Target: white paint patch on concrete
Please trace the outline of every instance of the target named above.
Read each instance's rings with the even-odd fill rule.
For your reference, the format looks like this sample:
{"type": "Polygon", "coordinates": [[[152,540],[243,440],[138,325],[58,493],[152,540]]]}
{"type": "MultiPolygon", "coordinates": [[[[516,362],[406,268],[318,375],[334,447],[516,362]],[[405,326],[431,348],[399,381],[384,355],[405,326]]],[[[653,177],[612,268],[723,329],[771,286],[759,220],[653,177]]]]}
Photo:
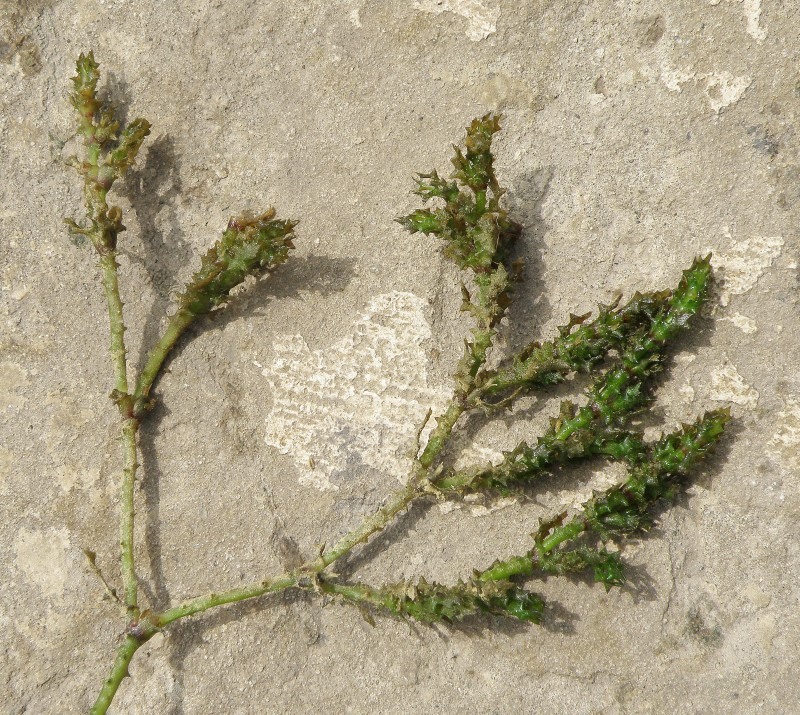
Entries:
{"type": "Polygon", "coordinates": [[[688,365],[693,363],[697,360],[697,356],[695,353],[691,353],[683,351],[678,353],[673,357],[673,361],[678,364],[684,365],[688,365]]]}
{"type": "Polygon", "coordinates": [[[493,500],[489,506],[482,504],[470,505],[470,514],[474,517],[484,517],[490,515],[495,512],[505,509],[517,503],[517,499],[513,497],[507,497],[493,500]]]}
{"type": "MultiPolygon", "coordinates": [[[[750,239],[734,242],[729,250],[715,254],[712,258],[712,265],[720,274],[720,305],[727,306],[731,296],[743,294],[752,289],[766,270],[780,254],[784,245],[784,239],[780,236],[771,237],[763,236],[755,236],[750,239]]],[[[730,239],[730,232],[725,228],[725,235],[730,239]]]]}
{"type": "Polygon", "coordinates": [[[784,409],[776,415],[775,420],[780,426],[768,442],[768,447],[791,469],[796,470],[800,468],[800,400],[790,396],[786,401],[784,409]]]}
{"type": "Polygon", "coordinates": [[[361,2],[358,0],[349,0],[348,4],[352,6],[348,13],[348,18],[352,25],[358,28],[362,28],[362,23],[360,17],[361,2]]]}
{"type": "Polygon", "coordinates": [[[28,286],[22,285],[10,289],[10,294],[11,298],[17,301],[21,301],[28,295],[29,291],[28,286]]]}
{"type": "Polygon", "coordinates": [[[27,374],[27,370],[19,364],[8,361],[5,361],[0,364],[0,412],[3,412],[9,408],[22,406],[26,401],[26,397],[18,392],[28,385],[27,374]]]}
{"type": "Polygon", "coordinates": [[[761,6],[761,0],[744,0],[743,7],[746,23],[746,31],[760,44],[767,37],[767,30],[760,26],[761,6]]]}
{"type": "Polygon", "coordinates": [[[475,465],[489,464],[493,466],[499,465],[503,459],[503,453],[497,449],[472,443],[466,444],[462,434],[454,433],[451,442],[451,448],[457,455],[453,465],[454,469],[458,470],[467,469],[475,465]]]}
{"type": "Polygon", "coordinates": [[[690,69],[683,70],[664,67],[660,74],[660,78],[669,91],[680,93],[682,90],[682,85],[690,81],[694,81],[697,76],[695,72],[690,69]]]}
{"type": "Polygon", "coordinates": [[[46,531],[36,531],[22,528],[18,533],[14,543],[15,563],[25,576],[30,581],[46,596],[57,597],[64,594],[72,570],[69,561],[70,539],[68,530],[51,528],[46,531]]]}
{"type": "Polygon", "coordinates": [[[443,501],[438,503],[438,508],[441,514],[446,515],[456,511],[461,511],[465,506],[469,508],[469,512],[471,516],[478,518],[484,517],[498,511],[509,507],[518,503],[518,499],[514,497],[506,497],[493,500],[489,506],[482,504],[471,504],[469,502],[484,498],[477,494],[475,495],[467,495],[462,502],[450,501],[443,501]],[[469,498],[474,496],[474,500],[469,498]]]}
{"type": "Polygon", "coordinates": [[[446,515],[452,512],[461,510],[462,506],[460,503],[453,501],[442,501],[437,504],[440,514],[446,515]]]}
{"type": "Polygon", "coordinates": [[[467,37],[473,41],[481,41],[496,31],[496,24],[500,14],[500,8],[490,8],[484,3],[479,0],[415,0],[414,8],[425,12],[440,14],[444,12],[451,12],[464,17],[468,20],[467,37]]]}
{"type": "Polygon", "coordinates": [[[754,409],[758,403],[759,393],[745,382],[734,365],[726,358],[722,365],[712,372],[710,377],[711,385],[709,396],[712,400],[740,405],[749,409],[754,409]]]}
{"type": "MultiPolygon", "coordinates": [[[[761,26],[760,21],[761,11],[761,0],[734,0],[743,4],[743,11],[746,23],[746,31],[760,44],[767,37],[767,30],[761,26]]],[[[717,6],[721,4],[721,0],[709,0],[710,6],[717,6]]]]}
{"type": "Polygon", "coordinates": [[[585,503],[591,499],[594,493],[604,491],[624,481],[627,477],[627,473],[623,465],[619,464],[609,465],[606,470],[593,472],[590,480],[586,483],[577,487],[573,490],[560,490],[557,494],[557,499],[550,504],[549,511],[554,511],[566,507],[579,512],[585,503]]]}
{"type": "Polygon", "coordinates": [[[84,469],[80,469],[67,465],[61,465],[56,470],[55,479],[59,486],[64,492],[68,492],[73,489],[82,490],[86,490],[93,486],[100,478],[100,473],[98,468],[84,469]]]}
{"type": "Polygon", "coordinates": [[[737,77],[726,71],[716,73],[710,73],[703,76],[706,84],[705,92],[711,107],[718,115],[721,110],[737,102],[752,83],[752,77],[742,76],[737,77]]]}
{"type": "Polygon", "coordinates": [[[758,330],[756,322],[752,319],[737,312],[729,317],[724,317],[719,320],[733,323],[733,325],[741,330],[745,334],[754,334],[758,330]]]}
{"type": "Polygon", "coordinates": [[[707,73],[697,73],[690,68],[678,69],[663,66],[660,73],[660,78],[669,91],[681,93],[683,84],[690,82],[700,83],[706,96],[708,103],[715,114],[719,114],[721,110],[737,102],[753,82],[752,77],[746,76],[735,76],[727,71],[707,73]]]}
{"type": "Polygon", "coordinates": [[[580,484],[576,484],[570,488],[556,489],[537,492],[535,498],[536,503],[543,508],[546,514],[553,514],[565,510],[580,511],[584,503],[591,499],[594,493],[603,491],[624,481],[627,477],[627,468],[621,462],[610,462],[601,470],[593,470],[588,480],[580,484]]]}
{"type": "Polygon", "coordinates": [[[13,453],[1,445],[0,446],[0,496],[6,496],[11,492],[8,484],[8,478],[11,472],[13,461],[13,453]]]}
{"type": "MultiPolygon", "coordinates": [[[[352,476],[353,470],[379,470],[388,478],[403,479],[408,475],[416,432],[429,407],[439,415],[452,391],[442,386],[429,386],[427,376],[427,359],[424,344],[432,335],[425,317],[425,302],[413,294],[395,291],[375,297],[355,322],[351,334],[328,348],[311,351],[301,335],[287,335],[277,338],[273,363],[261,372],[270,383],[275,403],[267,420],[266,443],[292,458],[300,473],[300,483],[323,490],[338,489],[336,482],[352,476]]],[[[431,419],[422,437],[422,443],[436,422],[431,419]]]]}
{"type": "Polygon", "coordinates": [[[764,592],[760,586],[752,581],[745,584],[742,589],[742,594],[756,607],[760,609],[768,607],[772,600],[770,595],[764,592]]]}

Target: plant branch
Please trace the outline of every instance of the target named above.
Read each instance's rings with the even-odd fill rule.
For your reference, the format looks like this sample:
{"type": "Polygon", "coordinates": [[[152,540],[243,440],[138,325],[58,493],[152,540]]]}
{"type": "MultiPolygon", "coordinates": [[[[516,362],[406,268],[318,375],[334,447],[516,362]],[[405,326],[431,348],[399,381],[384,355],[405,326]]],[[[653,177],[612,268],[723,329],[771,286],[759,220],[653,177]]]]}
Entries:
{"type": "MultiPolygon", "coordinates": [[[[474,579],[451,586],[428,582],[422,579],[414,584],[405,582],[381,587],[375,587],[360,583],[348,583],[320,580],[319,588],[323,593],[340,597],[361,607],[370,606],[382,609],[396,616],[406,616],[422,622],[430,623],[442,621],[450,622],[457,621],[481,612],[499,616],[513,617],[526,622],[539,623],[543,614],[544,603],[538,595],[524,590],[509,582],[489,581],[481,582],[474,579]]],[[[362,610],[366,619],[371,621],[370,615],[362,610]]]]}
{"type": "Polygon", "coordinates": [[[164,333],[148,354],[146,362],[138,378],[133,396],[134,400],[134,409],[136,414],[143,414],[150,404],[150,392],[162,369],[168,356],[180,338],[198,316],[185,309],[181,309],[171,317],[164,333]]]}
{"type": "Polygon", "coordinates": [[[90,715],[105,715],[113,700],[119,687],[124,679],[129,676],[129,665],[136,652],[145,641],[128,634],[120,645],[110,674],[104,683],[94,705],[90,711],[90,715]]]}
{"type": "Polygon", "coordinates": [[[116,251],[112,250],[100,255],[100,262],[102,270],[102,282],[107,299],[111,340],[110,350],[114,367],[115,383],[115,391],[121,395],[127,394],[128,388],[126,353],[126,348],[124,338],[125,328],[123,313],[123,305],[119,291],[118,276],[118,264],[116,260],[116,251]]]}
{"type": "Polygon", "coordinates": [[[97,553],[89,549],[82,549],[91,569],[101,582],[110,598],[118,604],[123,605],[115,589],[111,587],[102,572],[96,561],[97,553]]]}
{"type": "Polygon", "coordinates": [[[289,572],[273,579],[263,580],[259,582],[242,587],[215,592],[192,598],[159,614],[152,616],[151,620],[155,627],[160,629],[177,620],[200,613],[215,607],[238,602],[285,590],[300,585],[304,579],[295,572],[289,572]]]}
{"type": "MultiPolygon", "coordinates": [[[[134,534],[135,509],[134,500],[136,475],[138,467],[137,450],[137,436],[140,422],[137,418],[129,417],[123,421],[122,434],[124,453],[123,477],[121,487],[120,530],[121,560],[121,568],[124,587],[125,603],[132,618],[138,615],[138,580],[136,574],[134,552],[135,547],[134,534]]],[[[130,403],[129,399],[125,401],[130,403]]]]}
{"type": "Polygon", "coordinates": [[[136,380],[129,383],[123,310],[118,278],[117,239],[124,230],[121,208],[108,205],[108,190],[130,167],[151,127],[145,119],[135,119],[124,128],[97,98],[98,66],[91,53],[79,56],[70,99],[78,114],[78,133],[83,137],[85,157],[66,160],[82,175],[87,219],[81,224],[67,220],[73,236],[89,239],[98,253],[108,311],[115,387],[111,395],[120,413],[124,469],[120,486],[120,559],[124,593],[121,599],[100,574],[93,551],[84,552],[110,594],[126,607],[128,621],[111,670],[90,713],[106,714],[137,650],[153,636],[176,621],[219,607],[290,589],[331,595],[364,607],[369,606],[425,622],[454,621],[481,612],[538,623],[545,607],[540,597],[521,588],[517,582],[536,573],[560,575],[589,568],[607,588],[624,582],[622,560],[597,542],[648,528],[655,503],[673,497],[689,471],[709,452],[721,436],[730,413],[719,409],[650,445],[629,428],[630,419],[648,403],[647,381],[661,368],[665,346],[701,306],[710,274],[709,258],[696,260],[675,291],[636,295],[624,306],[602,306],[596,319],[573,315],[553,341],[531,344],[493,370],[485,368],[496,332],[509,304],[517,263],[509,263],[510,247],[522,230],[499,203],[504,191],[495,177],[491,138],[500,129],[499,116],[488,114],[468,126],[463,149],[456,147],[450,181],[433,172],[418,175],[416,194],[440,206],[420,209],[397,220],[409,230],[435,236],[444,242],[444,255],[471,276],[462,287],[462,309],[476,320],[455,370],[453,395],[421,449],[420,428],[407,484],[390,494],[383,505],[331,545],[296,569],[246,585],[193,597],[160,613],[139,609],[135,558],[134,502],[140,425],[153,405],[152,391],[175,345],[199,317],[223,307],[248,276],[261,277],[288,259],[296,221],[275,219],[275,210],[232,218],[178,298],[178,306],[136,380]],[[381,531],[416,500],[450,491],[521,489],[550,465],[592,455],[624,460],[629,466],[628,479],[585,502],[582,511],[568,520],[566,511],[539,525],[531,551],[496,563],[451,587],[422,580],[379,587],[341,581],[327,568],[381,531]],[[517,397],[566,380],[575,372],[588,372],[595,378],[582,408],[564,400],[560,415],[533,447],[523,443],[495,467],[444,473],[443,457],[460,417],[478,408],[486,414],[512,405],[517,397]]]}
{"type": "Polygon", "coordinates": [[[120,487],[120,556],[125,602],[131,618],[138,616],[138,587],[134,562],[134,491],[137,467],[137,435],[139,422],[133,414],[128,384],[123,307],[118,284],[117,238],[125,229],[120,208],[108,205],[107,196],[115,181],[121,177],[133,162],[145,137],[149,134],[150,126],[146,120],[136,119],[121,131],[112,108],[101,104],[96,93],[99,69],[93,54],[79,56],[70,99],[78,114],[79,132],[83,137],[86,154],[84,162],[70,161],[84,177],[84,196],[87,212],[85,225],[81,226],[73,221],[67,221],[73,234],[89,238],[98,253],[109,316],[111,343],[110,351],[114,368],[115,386],[112,396],[120,411],[123,448],[123,476],[120,487]]]}
{"type": "Polygon", "coordinates": [[[275,209],[270,209],[257,217],[243,216],[231,218],[222,236],[201,259],[201,266],[178,297],[179,308],[169,321],[166,331],[149,354],[135,389],[133,401],[134,415],[141,417],[152,404],[149,394],[169,354],[190,325],[201,316],[221,308],[230,300],[230,292],[250,275],[262,276],[287,260],[289,250],[293,248],[294,229],[296,221],[275,219],[275,209]]]}

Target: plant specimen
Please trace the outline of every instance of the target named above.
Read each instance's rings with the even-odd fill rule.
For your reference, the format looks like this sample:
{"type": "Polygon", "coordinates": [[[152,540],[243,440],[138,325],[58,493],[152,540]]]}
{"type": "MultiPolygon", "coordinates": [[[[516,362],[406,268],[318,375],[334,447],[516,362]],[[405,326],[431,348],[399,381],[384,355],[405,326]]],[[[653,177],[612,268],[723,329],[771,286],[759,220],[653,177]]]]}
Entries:
{"type": "MultiPolygon", "coordinates": [[[[147,120],[137,118],[122,128],[112,107],[101,103],[97,96],[98,66],[92,54],[79,56],[71,101],[77,112],[84,156],[69,159],[83,178],[86,218],[80,223],[67,220],[72,234],[89,240],[98,254],[109,316],[114,383],[112,398],[119,411],[124,462],[120,486],[120,546],[121,588],[105,587],[124,612],[125,626],[113,666],[91,712],[106,713],[139,647],[178,620],[224,605],[294,588],[356,604],[366,616],[379,611],[427,622],[458,620],[481,613],[535,623],[542,619],[546,604],[528,585],[533,578],[587,571],[608,588],[624,583],[624,564],[619,551],[605,548],[611,540],[648,529],[655,510],[675,496],[720,437],[729,418],[728,410],[715,410],[655,441],[646,441],[632,423],[652,400],[652,377],[661,370],[669,344],[704,304],[711,273],[709,257],[695,259],[674,290],[634,295],[627,303],[601,306],[597,314],[573,315],[550,341],[532,343],[489,368],[487,361],[521,267],[512,260],[513,246],[523,232],[500,202],[503,194],[493,168],[492,139],[500,129],[499,117],[491,114],[474,120],[467,129],[464,148],[455,148],[453,175],[445,179],[435,171],[418,176],[416,194],[435,207],[419,209],[397,220],[410,231],[435,236],[444,245],[444,255],[466,273],[462,308],[475,322],[454,372],[455,392],[423,445],[418,445],[407,482],[357,527],[292,570],[239,587],[215,590],[155,612],[141,604],[134,554],[134,509],[139,429],[154,405],[153,388],[173,347],[204,314],[224,309],[233,289],[249,277],[267,275],[290,257],[296,221],[277,218],[272,208],[260,215],[233,217],[214,246],[202,257],[201,266],[177,297],[177,308],[138,376],[129,375],[125,343],[125,326],[118,282],[117,241],[124,228],[121,209],[108,203],[108,193],[131,165],[151,128],[147,120]],[[576,513],[561,512],[542,522],[525,553],[507,556],[451,585],[421,581],[377,585],[341,578],[328,568],[380,532],[415,501],[457,498],[472,491],[492,495],[530,492],[538,479],[559,465],[590,458],[617,460],[628,466],[625,480],[591,497],[576,513]],[[535,443],[521,443],[497,464],[455,470],[444,458],[460,419],[471,412],[490,418],[513,408],[519,398],[571,379],[580,372],[592,377],[579,404],[563,400],[559,414],[535,443]]],[[[101,579],[94,552],[86,554],[101,579]]]]}

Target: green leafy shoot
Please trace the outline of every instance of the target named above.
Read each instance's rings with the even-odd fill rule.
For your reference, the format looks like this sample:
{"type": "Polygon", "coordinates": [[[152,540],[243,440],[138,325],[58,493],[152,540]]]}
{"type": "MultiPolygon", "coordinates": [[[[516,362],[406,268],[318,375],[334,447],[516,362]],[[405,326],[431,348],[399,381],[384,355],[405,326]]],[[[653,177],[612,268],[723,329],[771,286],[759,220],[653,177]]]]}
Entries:
{"type": "Polygon", "coordinates": [[[243,282],[250,275],[258,277],[286,261],[289,250],[293,248],[293,230],[298,222],[290,220],[275,220],[275,210],[271,209],[262,215],[254,218],[243,217],[231,219],[222,237],[202,258],[201,266],[178,299],[181,307],[195,315],[205,314],[229,300],[231,290],[243,282]]]}
{"type": "Polygon", "coordinates": [[[511,247],[523,232],[501,203],[504,192],[495,173],[493,143],[500,128],[500,115],[487,114],[468,125],[463,146],[454,146],[453,173],[445,179],[435,170],[416,176],[416,193],[425,205],[397,220],[410,232],[434,236],[466,278],[461,284],[463,310],[471,322],[462,355],[453,371],[454,390],[451,400],[438,416],[425,444],[417,445],[407,481],[355,527],[283,573],[197,595],[158,610],[140,603],[142,577],[136,563],[136,488],[141,426],[150,416],[153,389],[172,350],[191,325],[225,306],[246,281],[263,277],[288,260],[297,221],[277,218],[274,210],[232,218],[177,298],[177,307],[138,374],[129,377],[117,250],[118,235],[124,230],[121,207],[108,204],[108,191],[131,168],[151,128],[141,117],[122,127],[113,108],[98,100],[99,68],[91,52],[79,56],[69,98],[77,116],[77,134],[83,139],[82,155],[68,161],[81,175],[86,216],[82,222],[67,220],[72,235],[90,239],[98,254],[109,317],[114,385],[111,396],[119,411],[122,452],[119,500],[119,585],[102,575],[96,551],[84,549],[90,569],[98,576],[106,597],[122,611],[116,657],[90,712],[95,715],[107,713],[141,645],[176,622],[230,604],[295,589],[357,606],[370,622],[375,611],[424,623],[452,623],[478,616],[538,623],[547,617],[544,601],[523,582],[530,579],[586,573],[608,589],[625,583],[624,538],[649,529],[657,512],[678,494],[723,435],[730,412],[717,409],[654,442],[646,442],[633,423],[652,401],[654,375],[662,370],[676,335],[687,329],[707,298],[711,276],[710,257],[696,259],[673,291],[637,293],[626,303],[599,307],[598,315],[572,315],[552,340],[533,343],[487,367],[500,323],[506,316],[519,266],[511,257],[511,247]],[[560,512],[541,522],[529,551],[496,562],[453,584],[392,578],[383,587],[340,578],[331,567],[381,532],[414,503],[480,492],[485,495],[530,493],[543,474],[590,457],[623,462],[628,476],[613,487],[595,495],[573,513],[560,512]],[[504,454],[501,464],[450,469],[453,433],[462,428],[465,416],[487,420],[514,406],[517,399],[567,381],[580,372],[592,378],[577,404],[566,398],[544,433],[504,454]]]}

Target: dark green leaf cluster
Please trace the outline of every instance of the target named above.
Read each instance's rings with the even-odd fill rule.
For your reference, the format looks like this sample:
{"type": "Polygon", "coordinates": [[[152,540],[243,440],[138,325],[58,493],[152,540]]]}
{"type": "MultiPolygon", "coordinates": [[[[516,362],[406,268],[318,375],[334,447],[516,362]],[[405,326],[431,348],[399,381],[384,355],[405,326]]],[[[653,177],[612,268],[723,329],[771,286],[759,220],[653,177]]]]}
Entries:
{"type": "Polygon", "coordinates": [[[538,568],[543,572],[556,575],[562,575],[591,570],[595,581],[604,584],[607,590],[614,586],[621,586],[625,581],[624,568],[618,553],[608,551],[603,547],[596,549],[586,545],[579,545],[570,549],[560,549],[540,554],[538,558],[538,568]]]}
{"type": "Polygon", "coordinates": [[[648,448],[646,457],[632,467],[625,481],[595,495],[583,505],[582,512],[564,524],[564,514],[542,525],[535,536],[535,548],[530,555],[541,562],[552,555],[565,552],[564,546],[583,533],[592,533],[604,541],[615,535],[623,535],[648,529],[651,523],[653,510],[661,500],[672,500],[678,492],[682,482],[693,467],[708,455],[720,438],[730,417],[729,408],[708,412],[692,424],[664,437],[648,448]]]}
{"type": "Polygon", "coordinates": [[[507,583],[539,573],[560,575],[591,570],[595,580],[609,588],[625,582],[623,563],[618,554],[586,542],[589,535],[604,541],[648,528],[654,511],[661,501],[672,499],[691,470],[711,451],[722,435],[730,414],[728,408],[709,412],[692,424],[664,437],[647,448],[646,455],[633,465],[626,480],[593,497],[583,504],[582,512],[567,521],[566,511],[542,523],[534,536],[534,548],[524,554],[497,561],[484,571],[475,574],[474,579],[480,583],[496,581],[507,583]]]}
{"type": "MultiPolygon", "coordinates": [[[[476,320],[455,373],[456,388],[449,406],[439,417],[424,449],[416,456],[409,482],[363,523],[313,560],[274,580],[197,598],[152,619],[148,637],[173,621],[209,608],[293,587],[316,591],[427,623],[456,621],[482,613],[539,623],[543,615],[544,601],[519,583],[526,578],[588,571],[607,588],[625,583],[622,558],[604,545],[609,539],[648,529],[658,504],[675,496],[691,471],[718,442],[730,417],[728,410],[716,410],[651,444],[631,428],[631,421],[650,401],[652,377],[662,368],[669,343],[699,310],[705,300],[711,271],[709,257],[695,260],[674,291],[635,295],[626,305],[601,306],[596,318],[572,315],[552,341],[531,344],[490,371],[485,365],[496,331],[509,303],[515,266],[508,265],[509,247],[522,230],[499,203],[504,192],[496,178],[491,144],[500,127],[500,116],[488,114],[470,123],[462,149],[456,145],[449,180],[433,172],[418,175],[416,194],[437,207],[419,209],[397,220],[413,233],[422,232],[443,239],[445,256],[472,273],[468,287],[462,283],[463,309],[476,320]],[[423,580],[378,587],[338,580],[324,570],[382,529],[415,500],[431,495],[477,491],[508,493],[528,489],[537,477],[554,466],[594,455],[622,461],[628,465],[627,479],[584,502],[581,511],[569,519],[566,511],[539,525],[529,552],[498,561],[452,587],[423,580]],[[446,472],[443,455],[459,417],[481,408],[487,414],[512,404],[518,396],[561,382],[581,371],[594,378],[579,406],[567,400],[534,445],[523,443],[505,455],[500,465],[446,472]]],[[[91,53],[79,57],[70,98],[79,116],[79,132],[84,139],[85,159],[70,161],[83,174],[88,226],[69,222],[74,233],[90,237],[100,254],[109,308],[117,384],[114,394],[121,411],[127,448],[123,484],[121,559],[130,637],[145,620],[138,608],[133,535],[136,433],[152,402],[151,390],[177,340],[197,317],[212,311],[229,300],[232,290],[248,278],[263,275],[288,259],[296,221],[275,219],[275,211],[231,219],[220,240],[203,256],[200,267],[179,297],[179,306],[136,380],[136,389],[129,394],[121,303],[117,282],[116,239],[123,229],[120,208],[106,204],[109,188],[131,167],[151,125],[140,118],[121,128],[112,109],[97,100],[98,66],[91,53]]],[[[106,708],[126,671],[134,647],[109,682],[106,708]]],[[[136,649],[144,642],[137,631],[136,649]]]]}
{"type": "Polygon", "coordinates": [[[195,315],[207,313],[228,300],[232,289],[243,282],[248,275],[259,276],[287,260],[289,250],[294,248],[292,241],[296,221],[275,219],[275,211],[271,209],[263,215],[253,218],[242,217],[231,219],[220,240],[202,257],[200,270],[196,272],[179,299],[180,307],[195,315]]]}
{"type": "MultiPolygon", "coordinates": [[[[398,220],[411,231],[436,235],[446,241],[445,253],[461,267],[473,269],[477,291],[472,297],[463,285],[464,309],[478,320],[456,372],[456,397],[462,408],[489,411],[513,404],[518,397],[583,372],[594,376],[581,407],[567,400],[535,445],[523,443],[506,455],[499,465],[438,474],[431,483],[440,494],[462,494],[468,491],[510,493],[529,488],[535,479],[556,465],[597,455],[629,464],[630,473],[626,481],[587,502],[580,516],[567,521],[565,513],[543,524],[534,537],[534,548],[525,554],[496,562],[483,572],[476,572],[469,584],[509,584],[537,573],[561,575],[589,569],[607,588],[624,583],[623,564],[618,554],[587,542],[587,532],[604,541],[614,533],[623,534],[646,527],[657,501],[674,495],[681,477],[706,454],[721,434],[728,416],[724,411],[710,413],[695,424],[654,444],[645,444],[642,435],[631,429],[631,419],[645,408],[651,398],[653,376],[662,369],[669,343],[699,310],[705,300],[711,272],[710,257],[698,258],[684,274],[675,290],[634,295],[626,305],[601,306],[597,317],[570,315],[570,320],[549,343],[534,342],[492,371],[484,367],[496,326],[508,303],[510,277],[504,265],[508,244],[519,229],[498,204],[503,192],[494,176],[491,142],[500,125],[497,117],[489,115],[474,121],[467,131],[464,151],[456,147],[452,180],[444,180],[435,172],[419,175],[416,192],[424,201],[439,200],[444,207],[418,210],[398,220]]],[[[453,594],[423,589],[416,608],[424,608],[426,594],[453,594]]],[[[395,613],[406,606],[388,600],[380,605],[395,613]]]]}
{"type": "Polygon", "coordinates": [[[495,370],[485,372],[479,390],[484,397],[520,388],[533,388],[560,383],[573,372],[589,372],[601,363],[610,350],[621,348],[636,331],[652,322],[654,314],[662,310],[670,294],[662,292],[643,295],[638,293],[626,304],[620,308],[600,305],[597,318],[589,322],[590,313],[579,316],[571,314],[569,323],[559,328],[559,338],[544,343],[533,342],[509,361],[495,370]]]}
{"type": "Polygon", "coordinates": [[[596,320],[573,331],[586,317],[573,317],[555,341],[527,349],[513,361],[510,370],[497,371],[485,383],[493,393],[499,385],[529,388],[533,386],[532,377],[556,382],[564,378],[570,369],[581,369],[590,363],[594,368],[612,347],[619,352],[619,356],[605,373],[598,375],[587,392],[587,404],[579,408],[569,401],[563,401],[559,418],[551,419],[550,427],[534,446],[524,443],[504,455],[503,461],[496,466],[447,475],[436,483],[444,491],[474,491],[493,490],[505,493],[526,487],[550,467],[572,460],[600,455],[632,462],[640,457],[644,449],[640,436],[629,430],[630,419],[648,402],[647,382],[662,367],[665,346],[699,309],[706,295],[710,269],[709,258],[696,260],[683,275],[676,291],[636,296],[620,310],[603,309],[596,320]],[[563,362],[557,365],[553,355],[560,355],[563,362]]]}
{"type": "Polygon", "coordinates": [[[324,581],[320,584],[323,592],[337,595],[355,603],[376,606],[396,616],[406,616],[422,622],[454,622],[479,613],[486,613],[499,616],[511,617],[524,621],[538,623],[543,613],[544,604],[540,597],[509,582],[472,580],[452,586],[447,586],[422,580],[414,584],[403,583],[377,588],[359,584],[343,584],[324,581]]]}
{"type": "Polygon", "coordinates": [[[730,417],[728,408],[709,412],[696,421],[646,447],[639,441],[629,459],[633,464],[624,482],[594,496],[584,504],[580,514],[569,520],[565,512],[542,524],[534,536],[534,547],[525,554],[498,561],[484,571],[476,571],[469,581],[447,586],[422,580],[415,584],[403,583],[377,588],[361,584],[348,584],[320,581],[321,590],[360,604],[369,604],[399,616],[408,616],[423,622],[456,621],[479,612],[539,623],[545,607],[540,597],[520,587],[516,581],[538,574],[565,575],[589,570],[595,580],[609,589],[625,583],[624,565],[619,554],[586,542],[586,535],[593,535],[605,542],[614,535],[623,535],[648,528],[652,513],[660,501],[674,498],[683,479],[713,448],[721,436],[730,417]]]}
{"type": "Polygon", "coordinates": [[[453,177],[469,187],[476,194],[491,187],[494,192],[498,190],[497,182],[493,168],[493,156],[491,152],[493,135],[501,129],[498,115],[487,114],[480,119],[475,119],[467,129],[465,141],[466,154],[458,147],[454,145],[455,157],[451,160],[455,168],[453,177]]]}
{"type": "Polygon", "coordinates": [[[506,210],[500,206],[500,198],[504,192],[500,187],[495,176],[491,148],[493,136],[500,128],[498,115],[488,114],[479,119],[475,119],[466,131],[465,152],[455,146],[453,182],[440,177],[436,171],[418,175],[416,193],[425,200],[440,199],[445,203],[442,208],[417,210],[397,220],[412,233],[421,232],[439,237],[446,241],[445,255],[463,269],[470,268],[477,274],[491,272],[505,259],[509,244],[520,234],[521,226],[509,218],[506,210]]]}
{"type": "Polygon", "coordinates": [[[678,490],[681,478],[686,476],[694,466],[704,458],[717,442],[730,418],[729,409],[725,408],[708,413],[691,425],[684,425],[681,430],[663,437],[648,450],[648,458],[632,468],[626,481],[593,498],[585,504],[583,518],[588,529],[605,538],[614,533],[622,534],[649,528],[651,507],[660,499],[672,499],[678,490]]]}

